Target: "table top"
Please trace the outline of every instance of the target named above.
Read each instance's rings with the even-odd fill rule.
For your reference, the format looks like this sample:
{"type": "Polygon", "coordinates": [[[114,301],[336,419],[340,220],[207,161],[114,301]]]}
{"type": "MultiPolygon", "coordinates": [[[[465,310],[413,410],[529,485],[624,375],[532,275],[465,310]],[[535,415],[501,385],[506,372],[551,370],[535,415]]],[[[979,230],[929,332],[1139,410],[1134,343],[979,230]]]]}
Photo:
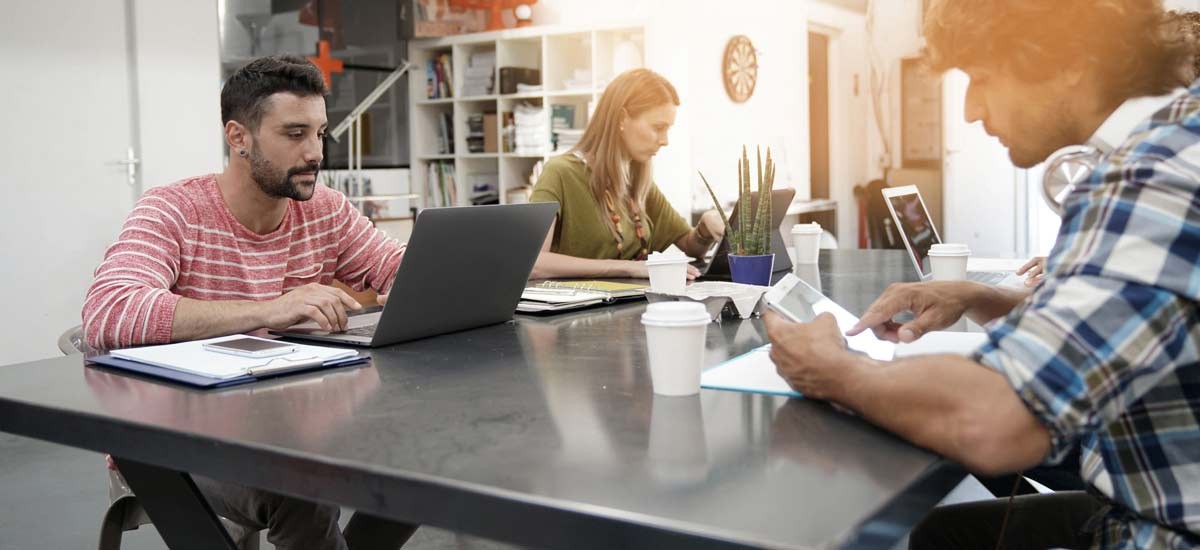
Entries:
{"type": "MultiPolygon", "coordinates": [[[[220,390],[201,391],[84,366],[79,355],[0,368],[0,430],[109,453],[152,464],[336,503],[382,515],[528,544],[577,548],[627,546],[800,548],[861,545],[872,536],[899,536],[962,477],[942,460],[860,420],[812,400],[708,390],[695,397],[658,397],[651,392],[641,317],[644,302],[546,317],[523,317],[504,324],[372,350],[373,364],[220,390]],[[879,533],[898,523],[898,533],[879,533]]],[[[852,312],[861,312],[890,281],[915,279],[903,251],[822,251],[820,277],[824,291],[852,312]]],[[[705,361],[712,366],[766,341],[760,320],[727,319],[708,328],[705,361]]]]}

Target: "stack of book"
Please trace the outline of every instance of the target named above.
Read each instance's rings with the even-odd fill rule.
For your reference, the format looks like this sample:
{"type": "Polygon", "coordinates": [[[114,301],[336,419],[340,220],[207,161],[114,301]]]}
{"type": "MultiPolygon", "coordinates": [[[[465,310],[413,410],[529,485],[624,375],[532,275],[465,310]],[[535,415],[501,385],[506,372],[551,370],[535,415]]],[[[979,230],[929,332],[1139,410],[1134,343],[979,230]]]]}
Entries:
{"type": "Polygon", "coordinates": [[[496,53],[493,49],[486,51],[477,51],[471,54],[468,59],[468,65],[464,72],[462,92],[461,96],[468,97],[489,95],[493,93],[496,68],[496,53]]]}
{"type": "Polygon", "coordinates": [[[434,58],[429,60],[426,65],[427,81],[427,97],[430,99],[447,98],[453,97],[451,59],[448,53],[438,55],[434,58]]]}
{"type": "Polygon", "coordinates": [[[522,102],[515,107],[513,115],[513,154],[535,156],[547,154],[547,119],[544,107],[522,102]]]}
{"type": "Polygon", "coordinates": [[[472,113],[467,116],[466,122],[467,126],[466,143],[468,153],[481,153],[485,152],[484,113],[472,113]]]}
{"type": "Polygon", "coordinates": [[[568,151],[576,145],[582,137],[583,131],[574,129],[575,109],[574,105],[560,105],[552,105],[551,127],[552,133],[552,144],[556,154],[568,151]]]}

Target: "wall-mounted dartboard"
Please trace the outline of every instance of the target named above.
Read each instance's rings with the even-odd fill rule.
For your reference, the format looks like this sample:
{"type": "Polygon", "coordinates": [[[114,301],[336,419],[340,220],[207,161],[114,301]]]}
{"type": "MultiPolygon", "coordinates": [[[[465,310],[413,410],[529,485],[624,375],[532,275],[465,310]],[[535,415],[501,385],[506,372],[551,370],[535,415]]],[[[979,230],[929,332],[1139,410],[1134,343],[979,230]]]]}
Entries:
{"type": "Polygon", "coordinates": [[[725,89],[730,99],[737,103],[743,103],[751,97],[755,88],[758,70],[756,52],[749,38],[743,35],[739,35],[730,39],[726,46],[722,62],[722,70],[725,89]]]}

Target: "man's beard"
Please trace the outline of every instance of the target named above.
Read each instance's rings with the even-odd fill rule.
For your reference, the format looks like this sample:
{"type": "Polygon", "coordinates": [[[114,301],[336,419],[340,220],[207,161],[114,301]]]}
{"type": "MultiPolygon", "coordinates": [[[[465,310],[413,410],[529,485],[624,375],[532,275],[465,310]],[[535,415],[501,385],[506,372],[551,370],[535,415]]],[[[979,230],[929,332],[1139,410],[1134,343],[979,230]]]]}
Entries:
{"type": "Polygon", "coordinates": [[[319,171],[319,163],[291,168],[285,171],[277,168],[269,159],[262,155],[258,145],[253,144],[249,158],[251,167],[251,177],[263,192],[269,196],[279,198],[287,198],[300,201],[307,201],[313,196],[315,188],[315,177],[319,171]],[[312,172],[314,176],[314,184],[304,184],[292,182],[297,173],[312,172]]]}

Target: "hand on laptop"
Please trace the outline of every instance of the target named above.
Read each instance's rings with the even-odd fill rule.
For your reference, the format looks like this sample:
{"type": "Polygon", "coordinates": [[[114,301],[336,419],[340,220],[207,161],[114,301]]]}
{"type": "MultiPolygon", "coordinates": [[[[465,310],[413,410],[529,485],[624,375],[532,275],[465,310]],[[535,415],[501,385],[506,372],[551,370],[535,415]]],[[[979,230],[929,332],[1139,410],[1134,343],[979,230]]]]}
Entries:
{"type": "Polygon", "coordinates": [[[716,209],[705,211],[702,215],[697,226],[698,229],[704,228],[701,231],[703,237],[706,232],[708,238],[713,241],[719,241],[723,238],[726,228],[723,220],[720,214],[716,209]]]}
{"type": "Polygon", "coordinates": [[[1045,278],[1046,260],[1046,256],[1038,256],[1031,259],[1025,264],[1020,267],[1016,272],[1017,275],[1025,275],[1025,286],[1031,288],[1037,286],[1045,278]]]}
{"type": "Polygon", "coordinates": [[[263,303],[266,328],[281,330],[302,322],[311,321],[316,323],[324,330],[331,332],[341,332],[347,328],[347,309],[355,310],[363,308],[360,304],[343,291],[334,287],[313,283],[292,290],[277,298],[263,303]]]}
{"type": "Polygon", "coordinates": [[[858,323],[845,334],[852,337],[870,328],[878,338],[894,342],[908,343],[916,340],[927,332],[946,328],[958,321],[966,312],[969,306],[969,293],[973,284],[965,281],[937,281],[921,283],[900,283],[891,285],[868,309],[861,317],[858,323]],[[914,320],[901,324],[893,321],[894,316],[904,312],[912,312],[915,316],[914,320]]]}

